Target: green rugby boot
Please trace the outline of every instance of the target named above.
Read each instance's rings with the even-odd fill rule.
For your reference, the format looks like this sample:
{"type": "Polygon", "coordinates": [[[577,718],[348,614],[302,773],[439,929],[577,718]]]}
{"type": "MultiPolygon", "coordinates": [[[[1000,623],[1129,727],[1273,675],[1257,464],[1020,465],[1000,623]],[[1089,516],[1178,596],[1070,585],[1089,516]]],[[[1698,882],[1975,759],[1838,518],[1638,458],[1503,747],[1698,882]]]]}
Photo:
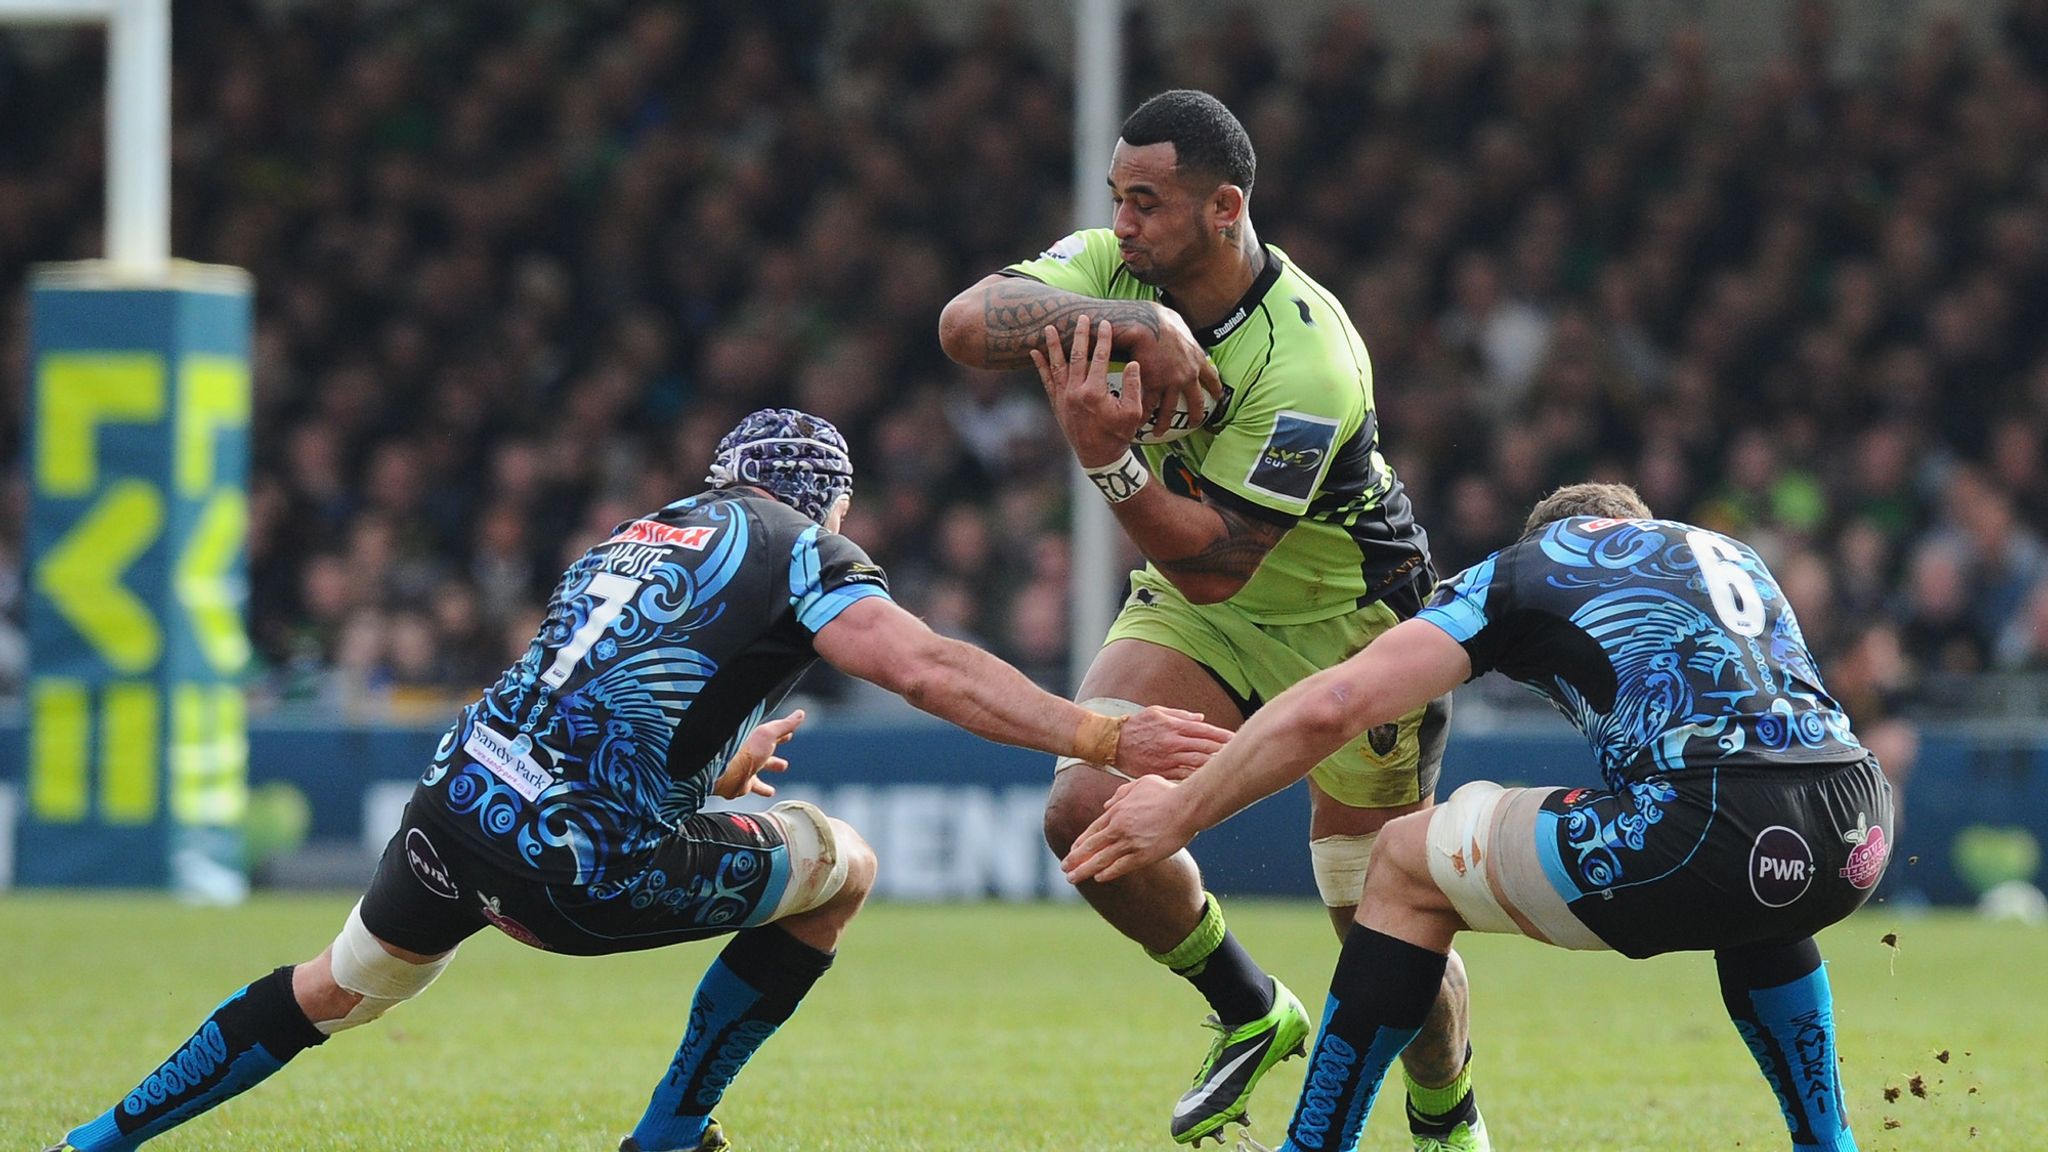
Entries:
{"type": "Polygon", "coordinates": [[[1248,1123],[1245,1112],[1254,1088],[1267,1071],[1285,1059],[1305,1055],[1313,1024],[1297,998],[1275,978],[1273,1005],[1263,1017],[1232,1028],[1210,1016],[1204,1024],[1218,1033],[1189,1090],[1180,1099],[1171,1117],[1171,1137],[1178,1143],[1194,1145],[1213,1134],[1219,1146],[1225,1140],[1222,1129],[1230,1122],[1248,1123]]]}
{"type": "MultiPolygon", "coordinates": [[[[715,1118],[708,1118],[704,1131],[694,1152],[728,1152],[733,1147],[723,1134],[722,1128],[715,1118]]],[[[640,1145],[631,1135],[622,1140],[619,1146],[619,1152],[642,1152],[640,1145]]]]}
{"type": "Polygon", "coordinates": [[[1483,1118],[1475,1112],[1470,1121],[1458,1123],[1446,1136],[1431,1136],[1412,1133],[1414,1152],[1491,1152],[1491,1146],[1483,1118]]]}

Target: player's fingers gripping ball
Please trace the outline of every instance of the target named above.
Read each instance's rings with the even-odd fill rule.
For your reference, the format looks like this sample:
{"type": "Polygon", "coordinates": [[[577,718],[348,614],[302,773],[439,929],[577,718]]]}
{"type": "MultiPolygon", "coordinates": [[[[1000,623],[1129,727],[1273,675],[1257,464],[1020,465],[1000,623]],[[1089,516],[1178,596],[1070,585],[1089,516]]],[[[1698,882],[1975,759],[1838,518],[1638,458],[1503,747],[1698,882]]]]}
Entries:
{"type": "Polygon", "coordinates": [[[1218,415],[1217,411],[1201,414],[1189,411],[1190,391],[1183,391],[1170,396],[1159,395],[1161,390],[1146,388],[1138,363],[1111,359],[1107,379],[1111,394],[1122,399],[1127,382],[1136,380],[1140,401],[1145,415],[1135,439],[1137,443],[1156,444],[1179,440],[1199,430],[1218,415]],[[1166,411],[1169,400],[1173,404],[1170,412],[1166,411]]]}

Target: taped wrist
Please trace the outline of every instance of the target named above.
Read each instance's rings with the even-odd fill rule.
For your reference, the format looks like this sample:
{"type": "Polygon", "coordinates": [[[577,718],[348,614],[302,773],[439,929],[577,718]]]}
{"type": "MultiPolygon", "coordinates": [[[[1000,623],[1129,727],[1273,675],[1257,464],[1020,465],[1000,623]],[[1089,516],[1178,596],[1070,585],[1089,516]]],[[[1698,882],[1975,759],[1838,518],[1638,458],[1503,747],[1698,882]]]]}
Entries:
{"type": "Polygon", "coordinates": [[[1075,756],[1085,762],[1107,766],[1115,766],[1121,731],[1128,715],[1108,715],[1084,709],[1084,715],[1077,727],[1074,739],[1075,756]]]}
{"type": "Polygon", "coordinates": [[[1122,457],[1107,465],[1082,470],[1110,504],[1117,504],[1133,498],[1151,480],[1151,474],[1134,450],[1128,449],[1122,457]]]}

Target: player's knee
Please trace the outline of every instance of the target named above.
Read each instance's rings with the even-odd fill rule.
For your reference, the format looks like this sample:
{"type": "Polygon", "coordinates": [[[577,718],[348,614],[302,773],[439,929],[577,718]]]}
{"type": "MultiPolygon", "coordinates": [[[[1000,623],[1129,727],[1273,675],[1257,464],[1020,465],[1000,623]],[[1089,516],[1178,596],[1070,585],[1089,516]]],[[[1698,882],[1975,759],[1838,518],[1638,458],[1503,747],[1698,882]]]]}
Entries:
{"type": "Polygon", "coordinates": [[[344,1016],[357,1005],[362,997],[340,987],[333,979],[331,964],[332,947],[315,957],[292,967],[291,989],[294,1000],[309,1021],[334,1020],[344,1016]]]}
{"type": "Polygon", "coordinates": [[[784,889],[769,920],[777,921],[826,908],[857,907],[873,884],[875,856],[865,841],[846,823],[826,816],[817,806],[801,801],[788,801],[773,805],[766,814],[782,829],[789,870],[784,889]]]}
{"type": "Polygon", "coordinates": [[[1102,812],[1105,803],[1121,782],[1093,768],[1077,767],[1060,772],[1056,777],[1047,798],[1043,820],[1043,830],[1046,843],[1055,854],[1063,856],[1102,812]]]}
{"type": "Polygon", "coordinates": [[[862,902],[873,889],[878,872],[878,859],[871,846],[848,824],[835,818],[828,818],[839,852],[847,862],[846,876],[838,894],[839,899],[862,902]]]}
{"type": "Polygon", "coordinates": [[[1425,810],[1401,817],[1385,825],[1376,836],[1363,884],[1364,900],[1369,904],[1412,906],[1422,903],[1430,885],[1426,847],[1431,811],[1425,810]]]}
{"type": "MultiPolygon", "coordinates": [[[[329,951],[328,979],[344,996],[325,1001],[330,1010],[354,999],[345,1012],[334,1018],[319,1019],[309,1010],[316,1028],[329,1035],[374,1021],[394,1007],[420,994],[435,980],[453,958],[453,950],[426,963],[415,963],[391,954],[363,924],[358,903],[329,951]]],[[[294,995],[300,991],[295,972],[294,995]]],[[[305,997],[300,997],[302,1007],[308,1006],[305,997]]],[[[316,973],[312,983],[319,984],[316,973]]]]}

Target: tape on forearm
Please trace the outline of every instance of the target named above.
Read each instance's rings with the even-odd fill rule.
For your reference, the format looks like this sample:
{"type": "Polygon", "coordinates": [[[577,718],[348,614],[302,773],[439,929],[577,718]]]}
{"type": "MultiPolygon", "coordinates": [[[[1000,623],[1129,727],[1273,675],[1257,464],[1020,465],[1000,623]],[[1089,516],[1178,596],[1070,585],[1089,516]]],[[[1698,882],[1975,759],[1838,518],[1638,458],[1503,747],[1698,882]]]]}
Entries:
{"type": "Polygon", "coordinates": [[[1151,474],[1134,450],[1128,449],[1123,456],[1111,464],[1093,468],[1084,468],[1084,472],[1109,503],[1116,504],[1133,498],[1151,480],[1151,474]]]}
{"type": "Polygon", "coordinates": [[[1091,711],[1084,711],[1084,715],[1077,727],[1074,740],[1075,757],[1088,763],[1110,766],[1115,764],[1122,728],[1127,716],[1110,716],[1091,711]]]}

